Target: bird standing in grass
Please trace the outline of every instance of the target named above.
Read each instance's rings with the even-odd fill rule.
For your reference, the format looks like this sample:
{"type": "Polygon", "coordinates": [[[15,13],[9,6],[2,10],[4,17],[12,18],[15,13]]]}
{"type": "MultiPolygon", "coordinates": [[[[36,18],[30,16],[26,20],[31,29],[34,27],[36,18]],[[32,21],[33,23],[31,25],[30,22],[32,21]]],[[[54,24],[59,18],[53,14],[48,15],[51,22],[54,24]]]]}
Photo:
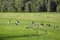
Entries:
{"type": "Polygon", "coordinates": [[[58,28],[58,26],[54,26],[54,29],[58,28]]]}
{"type": "Polygon", "coordinates": [[[26,26],[26,29],[31,28],[33,27],[31,26],[26,26]]]}
{"type": "Polygon", "coordinates": [[[50,27],[52,25],[48,24],[46,26],[50,27]]]}
{"type": "Polygon", "coordinates": [[[15,23],[17,26],[19,23],[18,19],[15,23]]]}
{"type": "Polygon", "coordinates": [[[40,27],[43,27],[45,25],[42,23],[41,22],[40,27]]]}
{"type": "Polygon", "coordinates": [[[33,25],[31,26],[36,26],[35,22],[33,20],[31,24],[33,25]]]}
{"type": "Polygon", "coordinates": [[[9,19],[8,24],[11,22],[9,19]]]}

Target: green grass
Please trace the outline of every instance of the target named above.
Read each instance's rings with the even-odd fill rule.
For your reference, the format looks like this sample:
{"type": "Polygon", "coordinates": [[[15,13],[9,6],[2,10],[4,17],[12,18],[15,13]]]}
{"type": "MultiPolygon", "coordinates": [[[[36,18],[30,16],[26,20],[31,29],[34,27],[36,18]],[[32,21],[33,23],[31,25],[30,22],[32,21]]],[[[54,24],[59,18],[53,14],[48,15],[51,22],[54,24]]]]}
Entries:
{"type": "Polygon", "coordinates": [[[58,13],[0,13],[0,40],[60,40],[60,14],[58,13]],[[44,27],[42,28],[41,28],[38,26],[33,27],[33,28],[26,29],[26,25],[27,26],[31,25],[31,21],[33,21],[34,20],[36,24],[40,23],[44,23],[44,27]],[[15,25],[15,21],[18,20],[19,20],[20,24],[17,26],[15,25]],[[46,27],[46,24],[48,23],[52,24],[51,25],[50,29],[49,27],[46,27]],[[52,28],[56,25],[59,27],[56,29],[52,28]],[[7,23],[9,19],[10,21],[11,19],[11,23],[9,24],[7,23]],[[45,31],[47,31],[47,35],[46,32],[45,31]],[[34,30],[35,29],[37,30],[34,30]],[[38,33],[37,34],[37,32],[38,32],[38,33]]]}

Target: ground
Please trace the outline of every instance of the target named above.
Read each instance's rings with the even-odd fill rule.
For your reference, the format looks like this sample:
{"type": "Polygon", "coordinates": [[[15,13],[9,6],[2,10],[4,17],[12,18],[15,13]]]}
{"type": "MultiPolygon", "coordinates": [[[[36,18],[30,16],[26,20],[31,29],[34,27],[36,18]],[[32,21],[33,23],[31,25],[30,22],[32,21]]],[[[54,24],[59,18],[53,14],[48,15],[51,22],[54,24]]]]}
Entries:
{"type": "Polygon", "coordinates": [[[0,40],[60,40],[60,13],[0,13],[0,40]],[[26,26],[30,26],[31,25],[31,21],[35,21],[36,24],[43,23],[44,23],[44,27],[40,28],[39,26],[36,26],[32,28],[26,29],[26,26]],[[15,25],[16,20],[19,20],[20,24],[19,22],[19,25],[15,25]],[[49,27],[47,27],[46,24],[49,23],[52,25],[49,27]],[[56,26],[57,24],[58,28],[54,29],[55,24],[56,26]],[[11,23],[9,25],[8,22],[10,19],[11,23]],[[36,30],[37,30],[37,31],[36,32],[36,30]]]}

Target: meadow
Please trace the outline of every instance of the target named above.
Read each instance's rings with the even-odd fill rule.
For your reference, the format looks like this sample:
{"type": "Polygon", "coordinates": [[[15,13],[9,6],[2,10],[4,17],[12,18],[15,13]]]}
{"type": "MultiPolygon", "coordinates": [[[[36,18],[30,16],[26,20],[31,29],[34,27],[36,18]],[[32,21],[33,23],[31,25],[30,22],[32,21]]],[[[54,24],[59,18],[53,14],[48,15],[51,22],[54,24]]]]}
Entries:
{"type": "Polygon", "coordinates": [[[0,40],[60,40],[60,13],[50,13],[46,12],[48,13],[0,13],[0,40]],[[43,23],[44,25],[42,28],[39,26],[35,26],[31,28],[26,29],[26,26],[30,26],[32,21],[35,21],[36,24],[43,23]],[[19,20],[20,24],[19,22],[19,25],[15,25],[16,20],[19,20]],[[46,26],[47,23],[48,25],[48,23],[52,25],[49,27],[46,26]],[[58,28],[54,29],[55,24],[56,26],[57,24],[58,28]],[[8,22],[10,19],[11,23],[9,25],[8,22]]]}

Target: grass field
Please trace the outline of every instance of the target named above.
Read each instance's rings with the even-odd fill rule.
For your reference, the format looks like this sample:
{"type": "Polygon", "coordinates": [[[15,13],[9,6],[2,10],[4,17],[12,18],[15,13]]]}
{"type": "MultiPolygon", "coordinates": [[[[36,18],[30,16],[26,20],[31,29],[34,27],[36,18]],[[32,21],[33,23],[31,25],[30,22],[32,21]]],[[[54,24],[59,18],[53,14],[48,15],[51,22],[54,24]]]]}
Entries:
{"type": "Polygon", "coordinates": [[[60,40],[60,13],[0,13],[0,40],[60,40]],[[31,25],[31,21],[35,21],[36,24],[43,23],[44,23],[44,27],[40,28],[42,27],[36,26],[32,28],[26,29],[26,25],[27,26],[31,25]],[[18,20],[19,20],[20,24],[18,25],[19,26],[15,25],[15,21],[18,20]],[[51,24],[51,27],[47,27],[46,24],[49,23],[51,24]],[[11,19],[11,23],[9,24],[7,23],[9,19],[10,21],[11,19]],[[57,24],[58,28],[54,29],[55,24],[56,26],[57,24]],[[47,32],[48,33],[45,32],[46,30],[47,32]]]}

